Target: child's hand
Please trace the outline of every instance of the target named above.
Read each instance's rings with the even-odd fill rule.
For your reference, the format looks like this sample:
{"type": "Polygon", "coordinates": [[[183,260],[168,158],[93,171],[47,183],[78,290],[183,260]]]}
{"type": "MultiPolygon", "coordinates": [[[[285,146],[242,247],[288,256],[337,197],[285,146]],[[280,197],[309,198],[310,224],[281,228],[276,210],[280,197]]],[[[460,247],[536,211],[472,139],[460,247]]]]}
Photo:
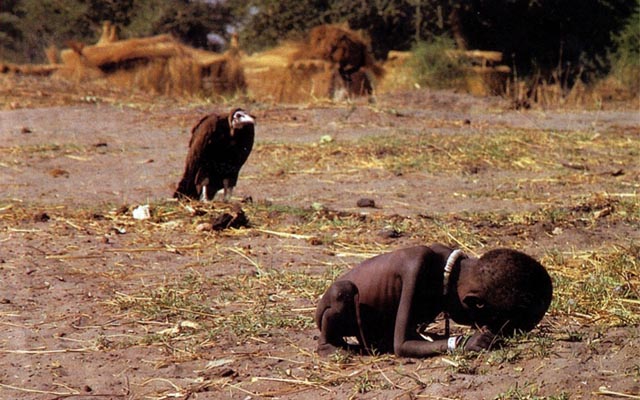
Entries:
{"type": "Polygon", "coordinates": [[[464,350],[471,351],[481,351],[490,349],[494,343],[496,338],[494,334],[486,327],[482,327],[474,333],[464,345],[464,350]]]}

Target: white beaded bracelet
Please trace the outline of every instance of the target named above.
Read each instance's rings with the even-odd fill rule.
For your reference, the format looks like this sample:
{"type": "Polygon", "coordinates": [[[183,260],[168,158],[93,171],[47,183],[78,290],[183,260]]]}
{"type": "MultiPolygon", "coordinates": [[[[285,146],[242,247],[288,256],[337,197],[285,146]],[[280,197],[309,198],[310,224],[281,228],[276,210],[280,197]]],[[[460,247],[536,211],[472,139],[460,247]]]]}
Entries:
{"type": "Polygon", "coordinates": [[[447,345],[448,351],[452,351],[451,352],[455,350],[459,341],[460,337],[456,336],[453,336],[448,338],[447,345]]]}

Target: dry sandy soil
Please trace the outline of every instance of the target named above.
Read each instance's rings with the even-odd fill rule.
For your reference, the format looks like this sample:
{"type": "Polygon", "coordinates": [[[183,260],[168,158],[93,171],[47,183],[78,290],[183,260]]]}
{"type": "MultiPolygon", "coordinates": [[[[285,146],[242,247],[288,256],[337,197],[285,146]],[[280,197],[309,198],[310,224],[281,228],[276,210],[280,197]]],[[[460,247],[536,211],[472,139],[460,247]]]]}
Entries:
{"type": "Polygon", "coordinates": [[[595,110],[512,110],[506,100],[424,90],[379,96],[374,102],[273,105],[237,100],[216,104],[194,103],[103,89],[79,91],[62,83],[6,77],[0,83],[0,399],[76,399],[350,398],[524,399],[640,398],[639,258],[640,232],[640,115],[635,105],[595,110]],[[312,322],[315,300],[335,276],[368,256],[399,247],[441,241],[478,255],[495,246],[517,247],[543,260],[558,287],[552,309],[538,329],[499,350],[480,355],[449,355],[421,360],[356,355],[321,359],[314,354],[316,329],[312,322]],[[250,110],[258,119],[256,147],[241,175],[232,203],[242,204],[250,226],[216,232],[197,228],[233,206],[222,204],[179,203],[169,199],[182,171],[191,126],[205,113],[230,109],[238,104],[250,110]],[[412,165],[394,139],[426,137],[424,150],[438,162],[412,165]],[[465,158],[466,147],[507,135],[521,135],[521,147],[484,149],[476,158],[465,158]],[[589,286],[615,252],[624,278],[589,286]],[[553,146],[565,137],[577,137],[578,147],[563,154],[553,146]],[[149,203],[152,217],[144,221],[131,218],[133,208],[149,203]],[[374,198],[377,208],[357,208],[356,201],[361,198],[374,198]],[[582,310],[580,288],[594,288],[582,310]]]}

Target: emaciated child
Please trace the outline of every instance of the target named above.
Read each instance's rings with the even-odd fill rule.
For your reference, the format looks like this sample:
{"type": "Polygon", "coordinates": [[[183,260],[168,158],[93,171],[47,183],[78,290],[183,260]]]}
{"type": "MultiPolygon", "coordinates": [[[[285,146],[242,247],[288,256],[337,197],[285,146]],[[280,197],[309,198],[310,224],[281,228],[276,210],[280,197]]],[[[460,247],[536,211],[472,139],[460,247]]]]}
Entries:
{"type": "Polygon", "coordinates": [[[425,357],[443,353],[459,348],[474,351],[490,349],[498,335],[509,336],[518,331],[530,331],[538,324],[548,309],[552,298],[552,282],[545,268],[538,262],[524,253],[508,249],[498,249],[487,252],[481,258],[473,258],[443,245],[436,244],[429,247],[419,246],[402,249],[366,260],[345,274],[330,286],[318,304],[315,320],[321,332],[318,342],[318,354],[327,356],[340,348],[393,353],[403,357],[425,357]],[[433,321],[440,313],[460,324],[473,326],[478,329],[467,341],[461,337],[439,337],[432,341],[424,340],[418,331],[419,326],[433,321]],[[343,338],[355,335],[360,345],[348,345],[343,338]]]}

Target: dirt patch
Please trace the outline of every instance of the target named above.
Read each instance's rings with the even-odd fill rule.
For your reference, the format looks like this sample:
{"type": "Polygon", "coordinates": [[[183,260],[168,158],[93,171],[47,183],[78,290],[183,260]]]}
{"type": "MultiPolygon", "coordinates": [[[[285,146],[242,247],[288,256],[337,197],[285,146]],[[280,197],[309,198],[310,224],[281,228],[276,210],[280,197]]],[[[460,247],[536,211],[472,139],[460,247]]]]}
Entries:
{"type": "Polygon", "coordinates": [[[180,203],[170,198],[182,171],[191,126],[206,112],[227,112],[231,105],[193,104],[97,88],[90,95],[48,80],[27,79],[12,82],[3,79],[0,118],[0,353],[0,397],[7,398],[288,398],[558,398],[587,399],[599,394],[640,395],[638,311],[639,251],[640,116],[635,109],[590,112],[559,110],[512,111],[501,99],[486,99],[446,92],[417,91],[380,96],[376,102],[328,103],[297,106],[253,104],[247,107],[257,116],[256,146],[241,174],[232,204],[180,203]],[[517,247],[541,259],[551,272],[557,290],[551,312],[531,335],[519,338],[500,351],[478,355],[451,355],[419,361],[388,356],[321,359],[314,354],[316,330],[311,319],[317,297],[339,273],[366,257],[403,246],[444,241],[476,255],[497,246],[517,247]],[[237,204],[248,195],[253,201],[241,203],[244,223],[217,231],[197,227],[238,214],[237,204]],[[150,219],[134,220],[131,210],[149,203],[150,219]],[[370,199],[376,207],[357,205],[362,198],[370,199]]]}

